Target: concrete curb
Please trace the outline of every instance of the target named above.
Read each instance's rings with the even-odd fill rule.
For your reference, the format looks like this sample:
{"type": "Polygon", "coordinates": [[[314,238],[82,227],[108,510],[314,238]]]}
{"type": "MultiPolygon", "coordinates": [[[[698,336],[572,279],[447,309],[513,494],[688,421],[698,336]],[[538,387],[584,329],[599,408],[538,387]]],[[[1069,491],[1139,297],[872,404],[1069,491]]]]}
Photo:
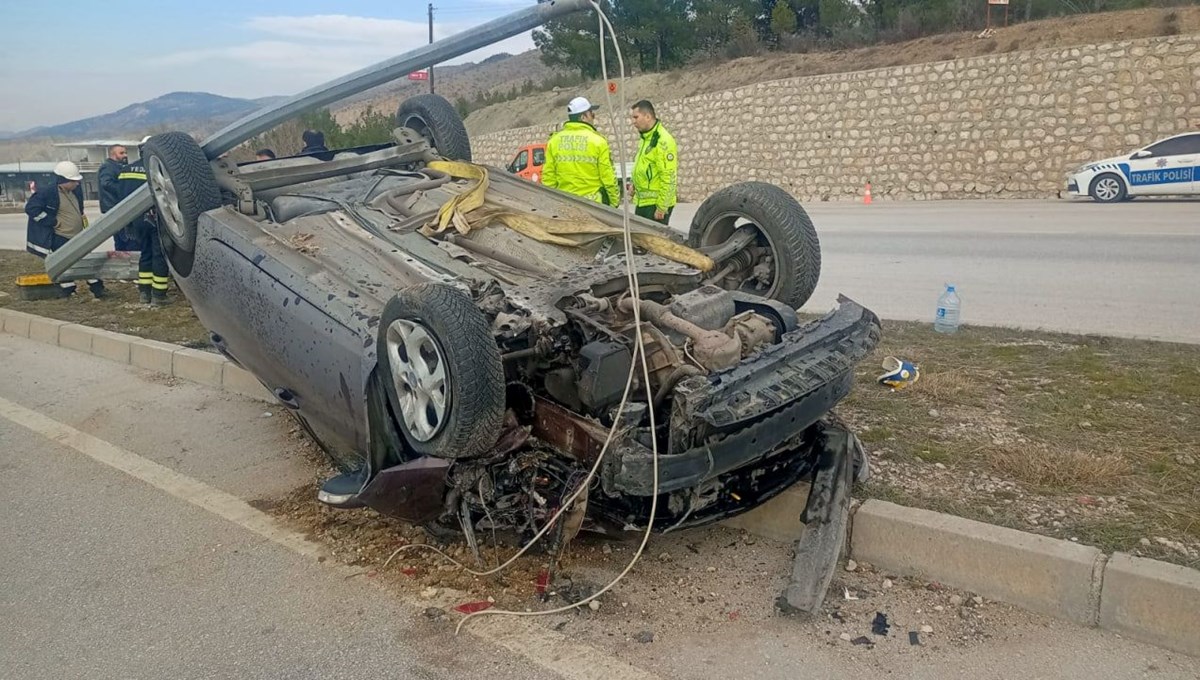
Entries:
{"type": "Polygon", "coordinates": [[[1099,615],[1099,626],[1172,650],[1200,657],[1200,571],[1116,552],[1109,561],[1104,574],[1099,615]]]}
{"type": "MultiPolygon", "coordinates": [[[[1049,616],[1093,627],[1098,626],[1147,643],[1200,657],[1200,571],[1160,561],[1117,553],[1110,557],[1093,547],[878,500],[868,500],[857,509],[852,520],[848,551],[857,560],[896,574],[913,576],[965,590],[1049,616]]],[[[769,539],[786,542],[797,541],[804,529],[800,521],[807,499],[807,489],[800,484],[757,508],[722,523],[769,539]]]]}
{"type": "Polygon", "coordinates": [[[934,512],[872,500],[861,506],[855,517],[851,549],[856,558],[904,575],[930,577],[943,584],[976,592],[989,598],[1014,604],[1036,612],[1086,625],[1095,625],[1098,619],[1099,589],[1093,587],[1095,567],[1104,557],[1098,549],[934,512]]]}
{"type": "MultiPolygon", "coordinates": [[[[850,539],[850,550],[856,559],[894,572],[939,582],[1054,617],[1114,631],[1145,642],[1200,657],[1200,571],[1153,560],[1118,553],[1109,558],[1098,549],[943,514],[869,499],[855,512],[850,539]]],[[[80,351],[272,403],[277,400],[252,375],[221,356],[164,343],[106,331],[0,308],[0,329],[9,334],[80,351]]],[[[800,520],[807,496],[806,490],[796,486],[754,510],[724,523],[769,539],[786,542],[797,540],[804,530],[800,520]]]]}
{"type": "Polygon", "coordinates": [[[271,403],[277,402],[269,390],[250,374],[220,355],[113,332],[46,318],[0,307],[0,328],[6,333],[23,337],[39,342],[91,354],[99,357],[228,391],[254,399],[271,403]]]}

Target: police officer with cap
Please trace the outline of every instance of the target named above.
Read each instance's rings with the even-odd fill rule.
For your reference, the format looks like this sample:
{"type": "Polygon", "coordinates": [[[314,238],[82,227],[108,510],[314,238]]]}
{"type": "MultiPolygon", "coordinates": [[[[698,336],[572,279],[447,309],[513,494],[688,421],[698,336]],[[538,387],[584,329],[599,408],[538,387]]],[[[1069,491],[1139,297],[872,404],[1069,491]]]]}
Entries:
{"type": "Polygon", "coordinates": [[[642,100],[633,105],[631,112],[631,121],[641,137],[632,179],[636,215],[654,220],[665,225],[669,223],[670,216],[676,204],[678,165],[676,141],[657,117],[653,104],[647,100],[642,100]]]}
{"type": "Polygon", "coordinates": [[[576,97],[569,102],[567,109],[569,119],[562,129],[552,135],[547,143],[542,182],[546,185],[607,205],[615,207],[620,204],[621,194],[612,160],[608,140],[595,129],[596,110],[600,107],[592,105],[585,97],[576,97]]]}

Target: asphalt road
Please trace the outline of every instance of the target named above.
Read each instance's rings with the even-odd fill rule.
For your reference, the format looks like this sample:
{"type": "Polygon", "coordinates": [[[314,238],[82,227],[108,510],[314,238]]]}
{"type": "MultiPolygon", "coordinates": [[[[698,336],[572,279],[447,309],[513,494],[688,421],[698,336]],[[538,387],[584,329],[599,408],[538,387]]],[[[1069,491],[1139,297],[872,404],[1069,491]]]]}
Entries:
{"type": "MultiPolygon", "coordinates": [[[[1195,343],[1200,339],[1200,201],[1137,201],[1116,205],[1100,205],[1085,201],[1009,201],[877,202],[870,206],[854,203],[818,203],[805,205],[819,233],[823,259],[820,283],[805,311],[819,312],[831,308],[841,292],[889,319],[931,321],[944,282],[955,284],[963,303],[963,323],[1147,338],[1195,343]]],[[[673,216],[672,226],[685,230],[698,206],[681,204],[673,216]]]]}
{"type": "MultiPolygon", "coordinates": [[[[1200,343],[1200,201],[1138,201],[1111,206],[1082,201],[973,201],[842,203],[815,203],[806,206],[821,236],[823,263],[819,287],[805,311],[819,312],[833,307],[839,292],[850,296],[888,319],[931,320],[943,283],[955,283],[963,302],[963,322],[1200,343]]],[[[0,214],[0,248],[23,249],[25,216],[0,214]]],[[[697,205],[680,204],[672,225],[685,230],[697,205]]]]}
{"type": "MultiPolygon", "coordinates": [[[[22,212],[13,214],[0,214],[0,250],[25,250],[27,216],[22,212]]],[[[93,202],[87,202],[85,206],[85,212],[91,220],[99,216],[98,205],[93,202]]],[[[111,250],[114,246],[111,238],[96,250],[111,250]]]]}
{"type": "Polygon", "coordinates": [[[428,623],[418,612],[423,605],[360,577],[347,578],[347,567],[314,559],[304,538],[293,538],[243,501],[268,498],[313,480],[313,468],[287,445],[288,424],[267,406],[75,352],[0,334],[0,495],[0,622],[0,676],[18,678],[490,678],[706,678],[887,677],[902,678],[1193,678],[1200,674],[1200,662],[1098,631],[1024,615],[995,639],[962,648],[954,644],[869,650],[828,644],[818,625],[776,618],[759,630],[716,635],[678,632],[649,645],[632,645],[618,658],[519,620],[497,621],[488,635],[472,632],[455,638],[448,625],[428,623]]]}

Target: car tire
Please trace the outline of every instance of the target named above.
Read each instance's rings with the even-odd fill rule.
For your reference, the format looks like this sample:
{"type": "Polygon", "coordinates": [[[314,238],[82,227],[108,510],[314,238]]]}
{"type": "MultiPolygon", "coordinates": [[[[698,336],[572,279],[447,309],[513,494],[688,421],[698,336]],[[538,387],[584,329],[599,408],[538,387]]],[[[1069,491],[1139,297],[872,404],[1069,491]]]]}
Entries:
{"type": "Polygon", "coordinates": [[[744,220],[754,224],[760,233],[758,245],[768,247],[774,262],[774,275],[766,291],[747,284],[744,290],[780,301],[796,309],[802,307],[814,292],[820,275],[821,255],[819,240],[815,228],[805,210],[793,197],[777,186],[760,182],[745,182],[718,191],[703,202],[692,221],[689,232],[689,245],[695,248],[713,247],[724,243],[735,231],[738,223],[744,220]]]}
{"type": "Polygon", "coordinates": [[[416,285],[399,292],[386,305],[381,316],[376,353],[390,404],[406,444],[418,454],[448,459],[472,458],[492,450],[501,433],[505,406],[505,381],[500,353],[487,320],[469,295],[450,285],[429,283],[416,285]]]}
{"type": "Polygon", "coordinates": [[[453,160],[472,161],[472,154],[470,140],[462,119],[452,104],[444,98],[435,94],[424,94],[406,100],[399,105],[396,118],[398,125],[412,129],[426,139],[442,157],[453,160]]]}
{"type": "Polygon", "coordinates": [[[181,132],[171,132],[153,136],[142,145],[142,155],[146,168],[148,184],[155,202],[160,240],[164,251],[177,275],[185,277],[190,274],[197,240],[198,221],[201,214],[221,206],[221,194],[208,160],[198,143],[188,134],[181,132]]]}
{"type": "Polygon", "coordinates": [[[1089,188],[1089,194],[1095,201],[1103,203],[1117,203],[1126,200],[1128,193],[1125,183],[1121,177],[1113,173],[1105,173],[1094,178],[1089,188]]]}

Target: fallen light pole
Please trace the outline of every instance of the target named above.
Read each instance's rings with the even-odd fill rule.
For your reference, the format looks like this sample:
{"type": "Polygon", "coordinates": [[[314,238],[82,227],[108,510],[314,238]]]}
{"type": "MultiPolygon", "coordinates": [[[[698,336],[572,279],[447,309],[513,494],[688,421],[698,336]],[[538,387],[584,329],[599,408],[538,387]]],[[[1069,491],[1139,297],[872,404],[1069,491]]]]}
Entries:
{"type": "MultiPolygon", "coordinates": [[[[427,45],[313,88],[255,112],[223,128],[202,143],[203,151],[211,161],[244,142],[304,112],[327,105],[423,69],[535,28],[554,18],[590,7],[590,0],[550,0],[427,45]]],[[[149,187],[143,186],[100,217],[88,228],[46,258],[46,270],[51,279],[58,280],[71,266],[137,217],[154,206],[149,187]]]]}

